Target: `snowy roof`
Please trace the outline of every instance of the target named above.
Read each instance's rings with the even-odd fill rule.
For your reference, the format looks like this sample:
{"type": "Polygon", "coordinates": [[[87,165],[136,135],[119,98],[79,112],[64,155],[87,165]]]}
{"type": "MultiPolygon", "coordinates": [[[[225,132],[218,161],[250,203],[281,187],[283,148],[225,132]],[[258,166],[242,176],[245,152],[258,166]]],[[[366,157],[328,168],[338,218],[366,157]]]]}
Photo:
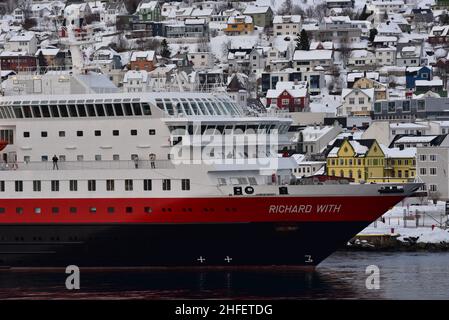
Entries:
{"type": "Polygon", "coordinates": [[[348,73],[347,76],[347,81],[350,82],[355,82],[357,78],[358,79],[362,78],[366,78],[374,80],[378,80],[379,78],[379,73],[377,72],[365,72],[367,73],[361,72],[354,72],[352,73],[348,73]]]}
{"type": "Polygon", "coordinates": [[[395,36],[382,36],[376,35],[373,42],[395,42],[397,41],[397,37],[395,36]]]}
{"type": "Polygon", "coordinates": [[[61,49],[55,48],[44,48],[42,49],[38,49],[38,50],[35,55],[38,57],[41,51],[44,56],[54,56],[58,54],[60,50],[61,49]]]}
{"type": "Polygon", "coordinates": [[[323,127],[317,126],[308,126],[302,130],[303,137],[303,141],[315,141],[319,139],[333,129],[333,127],[331,126],[321,126],[323,127]]]}
{"type": "Polygon", "coordinates": [[[142,9],[149,10],[153,10],[157,7],[158,3],[158,1],[143,2],[142,0],[139,5],[137,9],[137,11],[141,10],[142,9]]]}
{"type": "Polygon", "coordinates": [[[373,53],[366,50],[353,50],[352,52],[351,50],[351,55],[349,55],[353,58],[362,58],[366,57],[373,56],[373,53]]]}
{"type": "Polygon", "coordinates": [[[443,86],[443,81],[440,79],[434,79],[432,80],[416,80],[415,82],[415,86],[443,86]]]}
{"type": "Polygon", "coordinates": [[[395,143],[423,143],[430,142],[438,136],[434,135],[432,136],[406,136],[402,137],[395,141],[395,143]]]}
{"type": "Polygon", "coordinates": [[[308,51],[300,50],[295,50],[293,60],[297,61],[301,61],[306,60],[306,61],[315,60],[331,60],[332,58],[332,51],[330,50],[312,50],[308,51]]]}
{"type": "Polygon", "coordinates": [[[389,23],[380,23],[377,28],[379,34],[402,34],[402,30],[400,28],[397,23],[391,22],[387,22],[389,23]]]}
{"type": "Polygon", "coordinates": [[[227,21],[227,23],[232,24],[238,23],[242,23],[243,22],[247,24],[252,23],[253,20],[251,16],[245,15],[239,15],[237,16],[230,16],[227,21]]]}
{"type": "Polygon", "coordinates": [[[449,32],[449,26],[435,26],[431,29],[429,37],[430,36],[447,36],[449,32]]]}
{"type": "Polygon", "coordinates": [[[293,98],[297,98],[304,97],[307,95],[307,90],[306,88],[303,88],[299,89],[269,89],[267,92],[266,97],[269,98],[277,98],[285,91],[287,91],[293,98]]]}
{"type": "Polygon", "coordinates": [[[342,98],[344,98],[351,93],[356,91],[361,92],[372,99],[373,99],[374,93],[374,88],[365,89],[353,88],[345,88],[343,89],[342,90],[342,98]]]}
{"type": "Polygon", "coordinates": [[[124,76],[123,82],[126,83],[130,80],[140,80],[143,82],[147,82],[148,76],[148,72],[144,70],[139,71],[135,70],[129,70],[131,71],[127,71],[124,76]]]}
{"type": "Polygon", "coordinates": [[[414,123],[390,123],[390,129],[427,129],[428,127],[428,126],[424,124],[414,123]]]}
{"type": "Polygon", "coordinates": [[[206,21],[205,19],[186,19],[184,22],[185,25],[192,25],[199,24],[203,25],[207,22],[206,21]]]}
{"type": "Polygon", "coordinates": [[[280,15],[276,15],[275,17],[274,15],[273,22],[274,24],[291,23],[300,23],[301,21],[301,16],[299,15],[286,15],[282,16],[280,15]]]}
{"type": "Polygon", "coordinates": [[[11,42],[24,42],[31,41],[35,35],[35,33],[31,31],[27,32],[24,32],[17,35],[12,36],[8,41],[11,42]]]}
{"type": "Polygon", "coordinates": [[[214,10],[206,8],[204,9],[197,8],[192,11],[191,16],[210,16],[212,15],[214,10]]]}
{"type": "Polygon", "coordinates": [[[416,157],[416,153],[417,149],[414,147],[405,148],[401,150],[400,148],[388,148],[388,147],[381,144],[380,146],[383,152],[387,158],[412,158],[416,157]]]}
{"type": "Polygon", "coordinates": [[[150,50],[148,51],[136,51],[132,52],[131,56],[130,61],[137,61],[137,59],[147,59],[145,60],[150,61],[154,60],[155,56],[155,51],[150,50]]]}
{"type": "Polygon", "coordinates": [[[260,14],[267,13],[270,8],[269,6],[265,6],[249,5],[251,6],[247,6],[243,13],[244,14],[260,14]]]}

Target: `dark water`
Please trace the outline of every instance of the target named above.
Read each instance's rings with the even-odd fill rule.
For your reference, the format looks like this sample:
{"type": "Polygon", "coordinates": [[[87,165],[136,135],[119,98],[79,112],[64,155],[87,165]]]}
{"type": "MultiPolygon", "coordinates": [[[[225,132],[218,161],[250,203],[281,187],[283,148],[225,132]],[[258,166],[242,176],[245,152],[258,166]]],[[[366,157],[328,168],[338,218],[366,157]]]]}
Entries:
{"type": "Polygon", "coordinates": [[[151,271],[133,272],[85,272],[81,271],[81,289],[77,291],[68,291],[65,287],[66,274],[51,272],[20,272],[0,271],[0,299],[163,299],[182,298],[279,299],[449,299],[449,253],[380,253],[358,252],[337,252],[329,258],[314,271],[212,271],[202,272],[196,271],[174,272],[151,271]],[[368,290],[365,285],[366,275],[365,270],[368,265],[377,265],[380,269],[380,290],[368,290]]]}

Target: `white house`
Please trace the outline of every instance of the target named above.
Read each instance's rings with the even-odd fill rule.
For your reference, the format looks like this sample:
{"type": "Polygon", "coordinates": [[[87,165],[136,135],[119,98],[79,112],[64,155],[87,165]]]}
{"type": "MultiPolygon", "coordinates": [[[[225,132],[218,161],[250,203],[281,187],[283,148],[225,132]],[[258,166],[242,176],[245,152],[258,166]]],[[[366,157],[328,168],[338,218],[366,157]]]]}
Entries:
{"type": "Polygon", "coordinates": [[[147,91],[148,87],[148,72],[144,70],[136,71],[138,70],[130,70],[125,73],[123,81],[123,87],[125,92],[142,92],[147,91]]]}
{"type": "Polygon", "coordinates": [[[278,36],[283,35],[281,36],[290,35],[296,36],[300,33],[301,27],[301,15],[286,15],[282,16],[280,15],[276,15],[273,20],[273,31],[274,35],[278,36]]]}
{"type": "Polygon", "coordinates": [[[376,48],[375,51],[375,57],[378,65],[385,66],[392,66],[396,65],[396,48],[394,47],[384,47],[380,48],[376,48]]]}
{"type": "Polygon", "coordinates": [[[28,32],[23,32],[13,36],[8,39],[5,44],[5,50],[10,51],[15,51],[26,52],[29,54],[34,55],[37,50],[37,39],[34,32],[30,31],[26,31],[28,32]]]}
{"type": "Polygon", "coordinates": [[[372,109],[372,105],[374,98],[374,88],[366,89],[362,89],[356,88],[348,89],[346,88],[342,90],[342,104],[337,111],[338,115],[347,116],[369,116],[372,109]]]}
{"type": "Polygon", "coordinates": [[[214,63],[214,55],[210,52],[189,52],[188,54],[188,58],[191,63],[192,63],[193,69],[198,70],[208,69],[213,67],[214,63]]]}

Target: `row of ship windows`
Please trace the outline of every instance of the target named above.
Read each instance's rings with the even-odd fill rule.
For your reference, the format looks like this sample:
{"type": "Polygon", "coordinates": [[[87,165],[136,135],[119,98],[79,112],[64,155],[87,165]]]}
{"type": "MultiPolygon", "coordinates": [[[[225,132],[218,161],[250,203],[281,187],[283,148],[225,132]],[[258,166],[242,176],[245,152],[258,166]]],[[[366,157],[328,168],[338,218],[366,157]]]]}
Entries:
{"type": "MultiPolygon", "coordinates": [[[[124,179],[124,191],[134,191],[134,180],[130,179],[124,179]]],[[[111,179],[106,179],[106,191],[116,191],[116,185],[115,180],[111,179]]],[[[15,180],[14,183],[14,187],[15,192],[24,192],[24,182],[21,180],[15,180]]],[[[172,188],[171,179],[162,179],[162,191],[170,191],[172,188]]],[[[33,192],[38,192],[42,191],[42,180],[32,180],[33,192]]],[[[97,181],[92,179],[87,181],[87,191],[97,191],[97,181]]],[[[60,180],[51,180],[50,183],[51,191],[56,192],[60,191],[60,180]]],[[[152,179],[143,179],[143,191],[151,191],[153,186],[152,185],[152,179]]],[[[181,179],[181,190],[186,191],[190,191],[190,179],[181,179]]],[[[68,187],[69,191],[78,191],[78,180],[69,180],[69,184],[68,187]]],[[[2,180],[0,183],[0,192],[5,192],[6,188],[6,183],[2,180]]]]}
{"type": "Polygon", "coordinates": [[[147,103],[107,103],[105,104],[80,104],[56,105],[58,104],[42,105],[2,106],[0,109],[0,118],[60,118],[94,117],[117,116],[134,116],[151,115],[150,105],[147,103]]]}
{"type": "MultiPolygon", "coordinates": [[[[131,129],[130,131],[130,135],[133,136],[137,136],[139,130],[135,129],[131,129]]],[[[28,131],[24,131],[23,133],[23,137],[25,138],[29,138],[32,134],[28,131]]],[[[76,136],[81,137],[85,136],[84,135],[84,131],[80,130],[79,130],[77,131],[76,132],[76,136]]],[[[102,136],[102,131],[100,130],[94,130],[94,136],[102,136]]],[[[120,134],[120,130],[112,130],[112,135],[115,136],[119,136],[120,134]]],[[[66,137],[66,131],[59,131],[58,134],[59,137],[66,137]]],[[[148,134],[151,135],[156,135],[156,130],[154,129],[149,129],[148,134]]],[[[41,137],[48,137],[48,131],[41,131],[41,137]]]]}
{"type": "MultiPolygon", "coordinates": [[[[150,214],[154,213],[153,207],[147,206],[140,207],[130,206],[125,206],[124,208],[120,208],[119,212],[123,212],[127,214],[139,213],[143,213],[150,214]]],[[[115,214],[117,211],[117,207],[109,206],[101,209],[95,206],[88,206],[88,212],[92,214],[101,213],[115,214]]],[[[54,214],[60,214],[62,210],[60,207],[55,207],[47,208],[47,210],[43,210],[43,208],[39,207],[34,207],[32,211],[33,213],[38,215],[46,212],[54,214]]],[[[73,214],[77,214],[80,208],[71,206],[67,208],[67,213],[73,214]]],[[[24,207],[15,207],[15,213],[20,215],[26,213],[24,207]]],[[[169,213],[173,212],[173,208],[161,208],[159,212],[165,213],[169,213]]],[[[187,213],[192,213],[193,209],[189,207],[187,208],[182,208],[180,212],[187,213]]],[[[215,212],[215,208],[207,207],[202,209],[202,212],[215,212]]],[[[225,212],[237,212],[237,208],[224,208],[225,212]]],[[[7,209],[4,207],[0,207],[0,214],[8,214],[7,209]]]]}

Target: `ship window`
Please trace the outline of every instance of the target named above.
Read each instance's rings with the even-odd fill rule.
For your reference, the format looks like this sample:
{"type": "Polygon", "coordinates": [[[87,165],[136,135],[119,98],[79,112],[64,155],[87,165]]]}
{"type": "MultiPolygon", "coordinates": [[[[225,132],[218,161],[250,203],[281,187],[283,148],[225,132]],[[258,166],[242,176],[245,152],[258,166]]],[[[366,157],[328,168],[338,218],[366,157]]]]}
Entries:
{"type": "Polygon", "coordinates": [[[190,190],[190,179],[182,179],[182,190],[186,190],[184,191],[190,190]]]}
{"type": "Polygon", "coordinates": [[[95,155],[95,161],[101,161],[102,160],[102,156],[100,155],[95,155]]]}
{"type": "Polygon", "coordinates": [[[151,115],[151,111],[150,106],[148,103],[142,103],[143,114],[146,115],[151,115]]]}
{"type": "Polygon", "coordinates": [[[119,161],[120,159],[120,155],[118,154],[114,154],[113,157],[114,162],[115,161],[119,161]]]}
{"type": "Polygon", "coordinates": [[[165,191],[171,190],[171,180],[169,179],[163,179],[162,182],[162,189],[165,191]]]}
{"type": "Polygon", "coordinates": [[[105,113],[102,105],[100,104],[96,104],[95,107],[97,115],[101,117],[105,116],[105,113]]]}
{"type": "Polygon", "coordinates": [[[54,191],[59,191],[59,181],[57,180],[52,180],[51,183],[51,191],[56,192],[54,191]]]}
{"type": "Polygon", "coordinates": [[[36,192],[40,192],[41,190],[41,181],[39,180],[34,180],[33,183],[33,191],[36,192]]]}
{"type": "Polygon", "coordinates": [[[95,130],[94,133],[95,136],[101,136],[101,130],[95,130]]]}
{"type": "Polygon", "coordinates": [[[106,180],[106,190],[109,191],[114,191],[115,187],[114,180],[110,179],[106,180]]]}
{"type": "Polygon", "coordinates": [[[129,179],[125,179],[125,191],[132,191],[133,189],[133,180],[129,179]]]}
{"type": "Polygon", "coordinates": [[[149,135],[155,135],[156,133],[155,129],[149,129],[149,135]]]}
{"type": "Polygon", "coordinates": [[[255,177],[248,177],[249,184],[252,185],[257,185],[257,181],[255,177]]]}
{"type": "Polygon", "coordinates": [[[75,207],[70,207],[69,212],[72,214],[76,214],[77,212],[77,208],[75,207]]]}
{"type": "Polygon", "coordinates": [[[23,137],[25,138],[29,138],[30,136],[30,132],[26,131],[24,132],[23,133],[23,137]]]}
{"type": "Polygon", "coordinates": [[[23,192],[23,181],[17,180],[15,182],[15,191],[18,192],[23,192]]]}
{"type": "Polygon", "coordinates": [[[15,106],[13,107],[14,113],[16,118],[23,118],[23,115],[22,110],[20,106],[15,106]]]}
{"type": "Polygon", "coordinates": [[[132,136],[136,136],[137,134],[137,130],[133,129],[130,131],[130,133],[132,136]]]}
{"type": "Polygon", "coordinates": [[[4,192],[5,190],[5,181],[1,180],[3,181],[0,181],[0,192],[4,192]]]}
{"type": "Polygon", "coordinates": [[[150,207],[144,207],[144,212],[149,214],[152,213],[152,208],[150,207]]]}
{"type": "Polygon", "coordinates": [[[22,207],[17,207],[16,209],[16,213],[19,214],[23,214],[24,211],[22,207]]]}
{"type": "Polygon", "coordinates": [[[41,117],[41,112],[39,106],[32,106],[32,109],[34,117],[39,118],[41,117]]]}
{"type": "Polygon", "coordinates": [[[58,133],[59,137],[65,137],[65,131],[59,131],[58,133]]]}
{"type": "Polygon", "coordinates": [[[132,110],[131,104],[127,103],[125,103],[123,104],[125,113],[127,116],[131,116],[133,115],[132,110]]]}
{"type": "Polygon", "coordinates": [[[108,116],[114,116],[115,114],[114,115],[113,105],[111,104],[107,104],[105,106],[106,108],[106,112],[108,116]]]}
{"type": "Polygon", "coordinates": [[[37,214],[41,214],[41,208],[37,207],[35,208],[34,209],[34,213],[37,214]]]}
{"type": "Polygon", "coordinates": [[[77,135],[78,137],[82,137],[83,135],[83,131],[77,131],[77,135]]]}
{"type": "Polygon", "coordinates": [[[118,116],[123,116],[124,113],[123,112],[122,105],[118,103],[116,103],[115,105],[114,103],[115,114],[118,116]]]}
{"type": "Polygon", "coordinates": [[[68,117],[68,113],[67,106],[65,105],[59,105],[59,108],[61,117],[68,117]]]}
{"type": "Polygon", "coordinates": [[[46,155],[42,155],[41,157],[41,161],[45,161],[43,162],[48,161],[48,156],[46,155]]]}
{"type": "Polygon", "coordinates": [[[78,113],[80,117],[85,117],[87,116],[85,106],[82,104],[78,104],[77,107],[78,113]]]}
{"type": "Polygon", "coordinates": [[[89,104],[86,105],[87,109],[87,110],[89,117],[95,117],[96,115],[96,114],[94,106],[95,105],[89,104]]]}
{"type": "Polygon", "coordinates": [[[75,180],[70,180],[69,185],[69,190],[72,191],[77,191],[78,187],[78,183],[77,182],[79,181],[75,180]]]}
{"type": "Polygon", "coordinates": [[[141,108],[140,103],[133,103],[133,108],[135,116],[136,115],[142,115],[142,111],[141,108]]]}
{"type": "Polygon", "coordinates": [[[150,179],[144,179],[143,182],[143,187],[144,191],[151,191],[152,189],[152,180],[150,179]]]}
{"type": "Polygon", "coordinates": [[[107,210],[108,213],[113,214],[115,212],[115,208],[113,207],[108,207],[107,210]]]}
{"type": "Polygon", "coordinates": [[[94,180],[88,180],[88,191],[96,191],[96,181],[94,180]]]}
{"type": "Polygon", "coordinates": [[[96,213],[97,211],[96,207],[90,207],[89,210],[90,213],[96,213]]]}
{"type": "Polygon", "coordinates": [[[126,207],[125,211],[127,212],[125,213],[132,213],[133,212],[133,208],[131,207],[126,207]]]}
{"type": "Polygon", "coordinates": [[[166,99],[164,100],[165,102],[165,107],[169,115],[174,115],[173,105],[170,100],[166,99]]]}
{"type": "Polygon", "coordinates": [[[113,136],[119,136],[119,130],[113,130],[113,136]]]}
{"type": "Polygon", "coordinates": [[[4,207],[0,207],[0,214],[4,214],[5,212],[5,208],[4,207]]]}
{"type": "Polygon", "coordinates": [[[47,137],[48,135],[47,131],[41,131],[41,137],[47,137]]]}
{"type": "Polygon", "coordinates": [[[78,117],[77,110],[76,111],[76,106],[74,105],[70,105],[68,106],[69,108],[70,116],[73,117],[78,117]]]}
{"type": "MultiPolygon", "coordinates": [[[[59,110],[57,106],[58,105],[51,105],[50,108],[52,117],[59,117],[59,110]]],[[[44,106],[42,106],[42,110],[44,113],[44,106]]]]}
{"type": "Polygon", "coordinates": [[[218,178],[218,183],[220,186],[224,186],[227,185],[226,179],[224,178],[218,178]]]}
{"type": "Polygon", "coordinates": [[[58,214],[59,212],[59,207],[52,207],[52,213],[54,214],[58,214]]]}

